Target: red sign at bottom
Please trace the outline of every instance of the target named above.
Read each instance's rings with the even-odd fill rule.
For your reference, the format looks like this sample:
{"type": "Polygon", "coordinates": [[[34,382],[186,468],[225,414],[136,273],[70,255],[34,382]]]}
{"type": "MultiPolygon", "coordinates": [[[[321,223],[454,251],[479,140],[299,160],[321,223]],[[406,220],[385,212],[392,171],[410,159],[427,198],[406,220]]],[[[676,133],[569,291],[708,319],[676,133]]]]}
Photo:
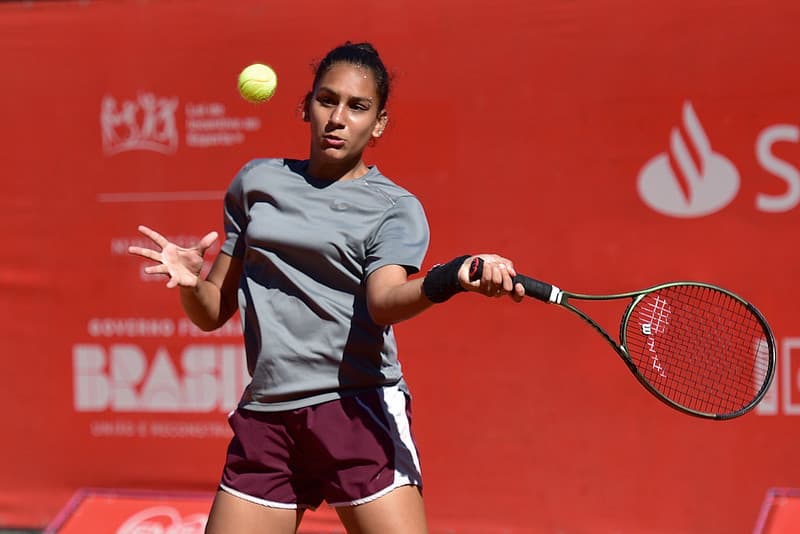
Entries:
{"type": "MultiPolygon", "coordinates": [[[[203,534],[214,494],[206,493],[169,493],[115,490],[99,490],[85,489],[77,492],[42,534],[139,534],[156,532],[190,534],[203,534]]],[[[305,515],[298,534],[339,534],[344,532],[334,511],[325,507],[305,515]]]]}

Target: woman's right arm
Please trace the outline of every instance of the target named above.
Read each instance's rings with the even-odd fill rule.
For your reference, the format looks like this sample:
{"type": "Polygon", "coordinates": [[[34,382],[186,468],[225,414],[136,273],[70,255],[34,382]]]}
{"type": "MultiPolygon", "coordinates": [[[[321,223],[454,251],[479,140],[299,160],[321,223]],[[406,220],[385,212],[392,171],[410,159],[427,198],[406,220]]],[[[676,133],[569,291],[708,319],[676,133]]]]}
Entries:
{"type": "Polygon", "coordinates": [[[129,253],[152,261],[156,264],[144,268],[147,274],[161,274],[168,277],[167,288],[179,287],[181,303],[187,315],[194,324],[205,331],[213,330],[223,325],[236,311],[239,280],[242,273],[242,265],[240,260],[223,253],[218,254],[207,277],[202,279],[203,256],[207,250],[217,239],[217,232],[211,232],[204,237],[194,246],[187,248],[181,247],[171,242],[161,234],[145,226],[139,226],[139,231],[150,239],[158,248],[157,250],[135,246],[129,247],[129,253]]]}
{"type": "Polygon", "coordinates": [[[189,319],[202,330],[207,331],[215,330],[223,325],[237,311],[237,292],[242,271],[241,260],[220,252],[216,258],[210,271],[205,280],[197,277],[195,286],[180,286],[180,297],[182,305],[189,319]]]}

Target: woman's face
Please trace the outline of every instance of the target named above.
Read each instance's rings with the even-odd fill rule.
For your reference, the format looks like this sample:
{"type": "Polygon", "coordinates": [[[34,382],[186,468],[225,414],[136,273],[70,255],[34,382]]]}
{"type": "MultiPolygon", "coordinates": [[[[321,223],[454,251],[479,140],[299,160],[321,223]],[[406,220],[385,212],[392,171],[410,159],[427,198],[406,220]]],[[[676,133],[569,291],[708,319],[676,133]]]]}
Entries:
{"type": "Polygon", "coordinates": [[[388,119],[385,111],[378,111],[379,101],[374,76],[370,69],[343,62],[333,65],[321,78],[311,97],[307,110],[311,131],[311,145],[310,154],[312,169],[320,172],[327,167],[340,169],[344,166],[355,171],[358,167],[362,167],[361,157],[364,150],[371,139],[380,137],[388,119]]]}

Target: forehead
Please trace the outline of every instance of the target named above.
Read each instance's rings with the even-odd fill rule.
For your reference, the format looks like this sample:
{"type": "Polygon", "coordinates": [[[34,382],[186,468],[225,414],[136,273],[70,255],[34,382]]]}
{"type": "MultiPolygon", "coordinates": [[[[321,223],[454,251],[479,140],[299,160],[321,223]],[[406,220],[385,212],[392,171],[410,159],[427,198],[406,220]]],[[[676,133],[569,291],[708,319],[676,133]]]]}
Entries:
{"type": "Polygon", "coordinates": [[[361,66],[346,62],[338,62],[331,66],[321,77],[318,84],[317,91],[321,90],[330,91],[340,94],[344,94],[366,98],[373,98],[377,97],[377,88],[374,73],[367,67],[361,66]]]}

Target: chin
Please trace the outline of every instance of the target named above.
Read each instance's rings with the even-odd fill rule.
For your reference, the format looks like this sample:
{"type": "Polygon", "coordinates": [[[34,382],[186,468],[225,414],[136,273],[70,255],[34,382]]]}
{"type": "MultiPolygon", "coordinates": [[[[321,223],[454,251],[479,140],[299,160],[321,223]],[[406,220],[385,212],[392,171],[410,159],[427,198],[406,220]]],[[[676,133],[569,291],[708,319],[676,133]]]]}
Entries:
{"type": "Polygon", "coordinates": [[[337,161],[347,160],[353,158],[353,154],[348,150],[344,148],[326,147],[320,147],[316,155],[322,160],[337,161]]]}

